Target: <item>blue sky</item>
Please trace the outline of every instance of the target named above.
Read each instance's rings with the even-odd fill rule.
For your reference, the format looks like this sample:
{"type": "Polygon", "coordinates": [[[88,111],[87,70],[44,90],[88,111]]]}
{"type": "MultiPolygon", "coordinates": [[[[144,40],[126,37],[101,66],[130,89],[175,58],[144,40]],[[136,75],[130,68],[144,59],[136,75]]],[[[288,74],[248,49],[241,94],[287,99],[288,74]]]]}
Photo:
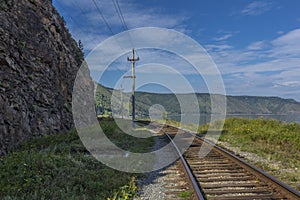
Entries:
{"type": "MultiPolygon", "coordinates": [[[[266,0],[260,1],[238,0],[212,0],[208,1],[196,0],[185,1],[173,0],[147,0],[143,1],[131,0],[120,0],[118,1],[128,29],[151,26],[172,29],[184,33],[196,41],[205,48],[216,64],[222,76],[227,95],[277,96],[294,99],[300,102],[300,0],[266,0]]],[[[101,15],[95,6],[92,0],[52,0],[55,6],[64,17],[68,27],[74,38],[83,42],[86,55],[100,43],[113,35],[125,31],[118,16],[112,0],[95,0],[109,27],[105,24],[101,15]]],[[[107,86],[113,87],[115,83],[131,67],[125,59],[129,55],[130,48],[127,54],[117,60],[106,73],[106,77],[99,81],[107,86]],[[118,68],[118,64],[124,66],[118,68]]],[[[142,60],[137,65],[145,65],[149,62],[160,61],[165,65],[172,65],[176,59],[166,52],[139,50],[138,53],[142,60]]],[[[184,61],[178,61],[178,68],[190,82],[196,92],[206,92],[202,78],[197,74],[187,70],[184,61]]],[[[152,87],[153,91],[164,92],[156,87],[152,87]]],[[[91,75],[96,74],[96,70],[91,70],[91,75]]],[[[129,79],[124,85],[130,85],[129,79]]],[[[151,87],[147,86],[147,90],[151,92],[151,87]]]]}

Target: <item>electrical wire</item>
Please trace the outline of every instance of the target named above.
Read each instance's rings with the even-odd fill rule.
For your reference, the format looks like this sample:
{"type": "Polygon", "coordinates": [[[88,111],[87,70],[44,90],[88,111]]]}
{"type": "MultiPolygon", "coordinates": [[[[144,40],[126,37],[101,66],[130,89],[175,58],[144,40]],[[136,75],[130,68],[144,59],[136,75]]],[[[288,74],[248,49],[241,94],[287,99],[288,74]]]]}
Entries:
{"type": "Polygon", "coordinates": [[[94,4],[102,19],[105,24],[111,33],[113,36],[114,34],[111,28],[105,18],[98,5],[96,1],[97,0],[92,0],[94,4]]]}
{"type": "Polygon", "coordinates": [[[125,20],[120,7],[118,0],[112,0],[112,1],[117,12],[120,20],[125,31],[129,30],[128,29],[128,27],[125,20]]]}
{"type": "MultiPolygon", "coordinates": [[[[127,31],[128,29],[128,27],[123,14],[119,3],[118,0],[112,0],[113,4],[123,27],[124,31],[127,31]]],[[[102,19],[102,20],[111,34],[114,35],[114,32],[113,32],[111,27],[108,22],[105,18],[103,13],[100,8],[97,2],[99,1],[95,0],[92,0],[94,5],[102,19]]],[[[85,32],[82,28],[72,16],[68,15],[68,16],[73,22],[83,33],[85,32]]],[[[134,47],[130,33],[128,31],[129,36],[129,41],[132,46],[133,47],[134,47]]],[[[82,14],[84,14],[82,9],[73,2],[72,5],[79,8],[82,14]]],[[[139,53],[135,50],[137,56],[139,57],[138,54],[139,53]]],[[[93,40],[89,38],[89,41],[93,40]]],[[[122,48],[122,45],[119,46],[122,48]]],[[[60,6],[61,8],[64,6],[60,6]]],[[[65,13],[67,13],[66,11],[65,13]]]]}
{"type": "MultiPolygon", "coordinates": [[[[124,31],[128,31],[129,30],[123,14],[119,4],[118,0],[112,0],[113,3],[116,11],[118,15],[124,30],[124,31]]],[[[134,48],[134,46],[131,35],[130,36],[130,32],[128,32],[129,37],[129,41],[132,47],[134,48]]],[[[138,52],[135,50],[136,53],[139,58],[138,52]]]]}
{"type": "Polygon", "coordinates": [[[128,29],[123,16],[119,6],[118,7],[119,3],[118,5],[117,1],[112,0],[113,3],[116,11],[123,27],[123,28],[125,31],[128,30],[128,29]]]}

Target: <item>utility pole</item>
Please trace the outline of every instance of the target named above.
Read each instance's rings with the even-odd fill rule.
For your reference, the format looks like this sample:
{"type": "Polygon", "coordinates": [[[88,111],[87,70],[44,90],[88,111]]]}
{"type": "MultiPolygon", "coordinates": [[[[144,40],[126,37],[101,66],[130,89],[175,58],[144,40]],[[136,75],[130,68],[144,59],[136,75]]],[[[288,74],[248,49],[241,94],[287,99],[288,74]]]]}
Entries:
{"type": "Polygon", "coordinates": [[[132,76],[126,76],[123,78],[132,78],[132,99],[131,97],[132,101],[132,124],[135,129],[135,77],[136,79],[135,74],[135,62],[138,61],[139,61],[139,57],[135,58],[135,52],[133,47],[132,52],[132,58],[127,57],[127,60],[131,62],[132,64],[132,76]]]}
{"type": "Polygon", "coordinates": [[[121,83],[120,95],[120,99],[121,103],[120,110],[121,117],[123,120],[123,87],[121,83]]]}

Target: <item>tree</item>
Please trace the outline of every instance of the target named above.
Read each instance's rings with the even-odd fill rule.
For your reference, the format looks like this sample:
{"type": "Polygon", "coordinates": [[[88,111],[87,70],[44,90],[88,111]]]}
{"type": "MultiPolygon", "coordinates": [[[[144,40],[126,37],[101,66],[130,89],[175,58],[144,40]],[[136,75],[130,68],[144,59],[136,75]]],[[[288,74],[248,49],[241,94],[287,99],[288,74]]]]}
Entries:
{"type": "Polygon", "coordinates": [[[78,46],[84,56],[84,48],[81,40],[78,41],[78,46]]]}

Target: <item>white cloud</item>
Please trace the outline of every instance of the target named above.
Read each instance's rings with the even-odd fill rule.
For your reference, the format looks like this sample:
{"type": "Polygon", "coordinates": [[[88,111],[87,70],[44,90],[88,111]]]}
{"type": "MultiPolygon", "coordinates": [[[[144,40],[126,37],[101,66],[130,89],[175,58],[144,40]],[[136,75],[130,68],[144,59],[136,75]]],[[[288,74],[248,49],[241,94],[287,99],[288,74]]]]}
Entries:
{"type": "Polygon", "coordinates": [[[233,47],[229,45],[225,44],[220,45],[212,44],[208,44],[210,45],[205,45],[205,47],[208,51],[212,50],[221,51],[232,49],[233,47]]]}
{"type": "Polygon", "coordinates": [[[283,82],[279,83],[279,85],[286,86],[292,86],[290,87],[300,86],[300,82],[298,81],[285,81],[287,82],[283,82]]]}
{"type": "Polygon", "coordinates": [[[228,39],[232,37],[234,35],[232,34],[226,34],[224,35],[219,37],[215,37],[214,40],[217,41],[223,41],[228,39]]]}
{"type": "Polygon", "coordinates": [[[127,52],[127,55],[131,49],[131,45],[128,38],[130,36],[135,38],[133,44],[141,58],[137,65],[144,65],[150,63],[157,63],[172,67],[182,74],[195,74],[200,73],[204,75],[208,74],[212,75],[216,74],[214,63],[213,63],[205,50],[198,45],[195,41],[180,33],[167,29],[149,28],[132,29],[129,33],[123,33],[102,43],[101,46],[86,57],[90,69],[100,71],[104,71],[108,64],[116,60],[116,63],[108,70],[129,70],[130,66],[126,68],[127,60],[123,54],[127,52]],[[123,55],[121,58],[115,58],[119,55],[123,55]]]}
{"type": "Polygon", "coordinates": [[[273,43],[275,45],[293,45],[296,41],[298,45],[300,43],[300,29],[296,29],[294,30],[293,30],[282,36],[274,40],[273,43]],[[299,42],[297,42],[298,40],[299,42]]]}
{"type": "MultiPolygon", "coordinates": [[[[70,18],[68,26],[69,26],[74,37],[78,40],[82,40],[85,49],[91,50],[101,41],[110,35],[109,29],[105,24],[100,14],[94,5],[92,1],[61,1],[55,0],[53,5],[59,5],[60,9],[69,11],[63,13],[67,14],[66,18],[70,18]]],[[[125,2],[119,1],[120,7],[127,26],[129,29],[148,26],[168,28],[174,29],[184,33],[189,31],[183,22],[188,19],[187,15],[179,12],[177,15],[173,15],[162,13],[159,9],[142,7],[138,2],[129,1],[125,2]]],[[[118,16],[112,1],[103,1],[95,0],[97,3],[99,8],[114,34],[122,32],[122,24],[118,16]]]]}
{"type": "Polygon", "coordinates": [[[282,31],[277,31],[277,34],[280,35],[284,34],[284,32],[282,31]]]}
{"type": "Polygon", "coordinates": [[[244,8],[241,12],[243,15],[247,15],[254,16],[260,15],[272,9],[273,8],[273,4],[267,1],[253,1],[244,8]]]}
{"type": "Polygon", "coordinates": [[[299,93],[300,87],[299,81],[300,73],[300,29],[295,29],[271,41],[257,41],[250,44],[243,49],[236,49],[232,46],[222,45],[221,46],[213,44],[205,46],[219,68],[223,75],[227,90],[234,94],[270,95],[281,96],[287,95],[299,101],[300,101],[300,97],[299,93]]]}
{"type": "Polygon", "coordinates": [[[252,43],[246,48],[249,50],[261,50],[267,47],[268,45],[266,41],[259,41],[252,43]]]}
{"type": "Polygon", "coordinates": [[[223,42],[229,39],[230,38],[231,38],[239,33],[239,31],[231,31],[221,30],[223,29],[219,30],[218,29],[217,33],[219,36],[212,38],[214,40],[218,42],[223,42]]]}
{"type": "Polygon", "coordinates": [[[298,67],[300,64],[300,29],[296,29],[285,34],[277,38],[272,41],[257,41],[250,44],[244,49],[236,49],[232,46],[226,45],[219,45],[211,44],[205,46],[210,54],[212,55],[216,62],[221,64],[223,66],[227,66],[226,73],[232,70],[236,72],[247,70],[253,71],[276,70],[285,68],[298,67]],[[239,63],[242,63],[243,67],[239,67],[239,63]],[[262,51],[255,51],[260,50],[262,51]]]}
{"type": "Polygon", "coordinates": [[[294,57],[298,58],[300,54],[300,29],[297,29],[293,30],[284,35],[283,35],[276,39],[272,41],[274,48],[272,51],[273,55],[276,56],[294,57]]]}

